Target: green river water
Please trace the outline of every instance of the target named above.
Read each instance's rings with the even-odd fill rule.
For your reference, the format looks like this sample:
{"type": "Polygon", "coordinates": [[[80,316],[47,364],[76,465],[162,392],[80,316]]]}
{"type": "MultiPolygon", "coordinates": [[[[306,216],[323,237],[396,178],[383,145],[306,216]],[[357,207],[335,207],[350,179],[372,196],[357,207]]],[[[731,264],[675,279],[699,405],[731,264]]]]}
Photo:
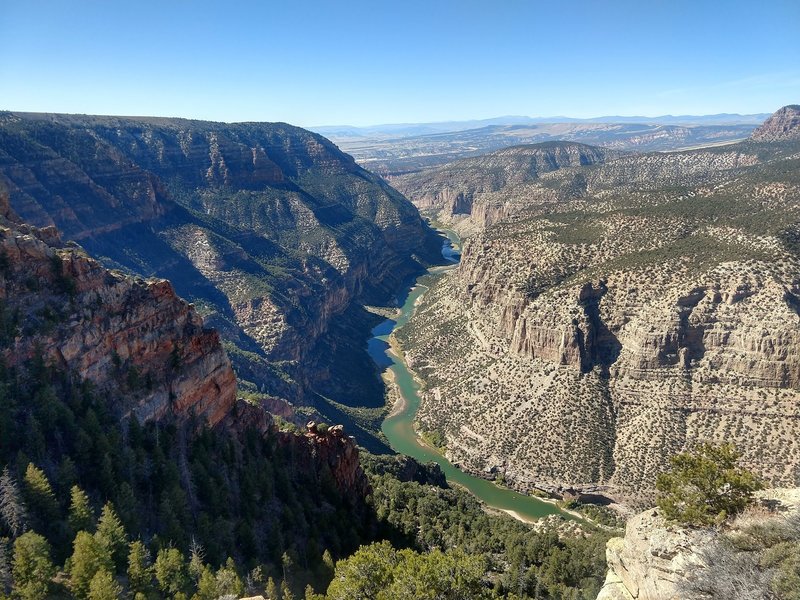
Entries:
{"type": "MultiPolygon", "coordinates": [[[[423,462],[433,461],[441,467],[449,482],[458,484],[466,488],[480,500],[491,508],[514,511],[524,520],[532,520],[552,514],[560,514],[567,518],[572,518],[554,504],[501,487],[490,481],[464,473],[438,452],[422,444],[414,431],[413,422],[420,403],[419,385],[405,364],[404,360],[389,350],[388,339],[392,332],[404,325],[412,315],[417,301],[435,278],[440,277],[448,270],[456,265],[449,267],[435,267],[415,281],[404,297],[398,298],[398,303],[403,303],[399,315],[382,323],[372,330],[373,337],[368,341],[369,354],[382,370],[390,369],[405,405],[401,412],[384,420],[382,429],[394,450],[423,462]]],[[[458,237],[452,232],[446,231],[451,242],[443,245],[443,256],[455,264],[458,260],[460,254],[452,245],[459,246],[458,237]]]]}

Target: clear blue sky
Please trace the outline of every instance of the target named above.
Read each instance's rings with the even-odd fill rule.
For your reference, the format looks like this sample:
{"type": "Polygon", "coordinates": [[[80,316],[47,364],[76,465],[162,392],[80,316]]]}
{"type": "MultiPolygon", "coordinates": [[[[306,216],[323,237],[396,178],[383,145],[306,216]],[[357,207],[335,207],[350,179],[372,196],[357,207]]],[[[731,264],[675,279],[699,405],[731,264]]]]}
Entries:
{"type": "Polygon", "coordinates": [[[784,104],[800,103],[800,0],[659,1],[459,0],[278,1],[102,0],[0,0],[0,109],[101,114],[177,116],[229,121],[280,120],[302,125],[367,124],[483,118],[502,115],[569,116],[690,114],[770,112],[784,104]]]}

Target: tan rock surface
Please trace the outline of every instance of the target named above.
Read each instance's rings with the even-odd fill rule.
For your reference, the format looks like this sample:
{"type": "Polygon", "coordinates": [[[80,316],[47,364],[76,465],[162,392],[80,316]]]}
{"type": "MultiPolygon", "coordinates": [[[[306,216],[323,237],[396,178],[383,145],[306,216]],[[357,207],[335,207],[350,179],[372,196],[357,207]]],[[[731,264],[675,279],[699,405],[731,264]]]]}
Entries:
{"type": "Polygon", "coordinates": [[[800,192],[798,148],[749,142],[722,148],[618,158],[601,164],[559,169],[530,182],[496,191],[496,199],[509,198],[514,211],[465,239],[460,267],[434,284],[399,338],[425,383],[418,419],[422,429],[444,433],[450,458],[475,474],[503,464],[507,482],[523,491],[601,484],[607,493],[632,502],[646,501],[657,473],[667,468],[669,457],[701,440],[734,442],[744,453],[744,462],[774,485],[796,485],[800,480],[800,260],[797,250],[800,192]],[[572,194],[576,177],[587,182],[582,194],[572,194]]]}

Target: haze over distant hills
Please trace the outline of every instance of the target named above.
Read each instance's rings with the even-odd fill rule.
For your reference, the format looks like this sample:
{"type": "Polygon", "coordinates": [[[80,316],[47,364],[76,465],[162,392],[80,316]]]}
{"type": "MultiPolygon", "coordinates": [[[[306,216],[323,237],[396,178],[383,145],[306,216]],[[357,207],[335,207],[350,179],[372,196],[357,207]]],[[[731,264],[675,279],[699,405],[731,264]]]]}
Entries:
{"type": "Polygon", "coordinates": [[[308,127],[313,131],[329,137],[359,137],[383,134],[401,137],[426,134],[461,131],[496,125],[518,125],[548,123],[637,123],[683,125],[721,125],[745,124],[760,125],[771,113],[744,114],[730,113],[720,113],[711,115],[664,115],[655,117],[610,115],[587,118],[577,118],[564,116],[536,117],[509,115],[476,120],[382,124],[370,126],[328,125],[308,127]]]}
{"type": "Polygon", "coordinates": [[[421,123],[389,124],[364,127],[340,126],[320,126],[312,129],[334,141],[339,147],[350,154],[363,166],[385,176],[395,176],[515,145],[563,140],[580,142],[619,150],[636,152],[669,151],[733,142],[747,138],[753,130],[770,115],[764,114],[745,115],[721,113],[712,115],[694,115],[646,117],[638,116],[603,116],[591,118],[506,116],[480,120],[421,123]]]}

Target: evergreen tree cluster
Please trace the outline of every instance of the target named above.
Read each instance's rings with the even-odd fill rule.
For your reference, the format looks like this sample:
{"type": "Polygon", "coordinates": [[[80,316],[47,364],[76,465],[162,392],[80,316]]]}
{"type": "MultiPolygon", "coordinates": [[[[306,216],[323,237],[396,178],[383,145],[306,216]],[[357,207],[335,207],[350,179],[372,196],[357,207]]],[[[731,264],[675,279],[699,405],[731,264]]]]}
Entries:
{"type": "Polygon", "coordinates": [[[465,491],[438,483],[437,469],[432,469],[429,475],[421,468],[415,474],[416,481],[400,481],[392,474],[395,458],[367,456],[365,461],[373,488],[371,502],[379,523],[378,537],[391,542],[391,547],[405,549],[394,554],[383,544],[364,545],[355,556],[337,562],[333,582],[328,590],[329,598],[343,598],[347,589],[356,597],[390,600],[405,598],[537,598],[541,599],[594,600],[606,574],[605,546],[613,531],[587,529],[587,525],[577,532],[564,534],[559,521],[534,528],[507,515],[487,513],[473,495],[465,491]],[[450,583],[446,591],[429,596],[419,590],[438,589],[432,582],[437,579],[436,573],[450,583]],[[377,577],[381,582],[380,591],[361,596],[361,587],[377,577]],[[387,567],[360,568],[363,562],[387,567]],[[416,589],[415,595],[403,595],[408,589],[416,589]]]}
{"type": "Polygon", "coordinates": [[[605,572],[603,531],[563,536],[555,527],[533,528],[505,516],[487,514],[469,493],[449,488],[439,472],[409,460],[363,455],[374,491],[366,506],[353,506],[342,498],[327,467],[314,470],[292,444],[279,444],[278,434],[216,432],[193,422],[142,425],[113,411],[113,398],[99,397],[90,386],[34,360],[23,370],[0,368],[0,597],[35,599],[54,596],[79,599],[152,598],[204,599],[260,593],[273,600],[336,598],[594,598],[605,572]]]}
{"type": "Polygon", "coordinates": [[[0,368],[0,592],[20,598],[43,598],[52,593],[79,598],[114,598],[122,596],[208,598],[265,589],[272,577],[285,587],[287,597],[309,583],[323,590],[333,573],[322,558],[349,554],[370,537],[372,524],[360,507],[351,505],[339,492],[326,465],[312,470],[291,444],[279,444],[278,435],[249,431],[240,435],[207,429],[198,423],[147,424],[113,413],[114,399],[98,397],[91,387],[34,359],[24,370],[0,368]]]}

